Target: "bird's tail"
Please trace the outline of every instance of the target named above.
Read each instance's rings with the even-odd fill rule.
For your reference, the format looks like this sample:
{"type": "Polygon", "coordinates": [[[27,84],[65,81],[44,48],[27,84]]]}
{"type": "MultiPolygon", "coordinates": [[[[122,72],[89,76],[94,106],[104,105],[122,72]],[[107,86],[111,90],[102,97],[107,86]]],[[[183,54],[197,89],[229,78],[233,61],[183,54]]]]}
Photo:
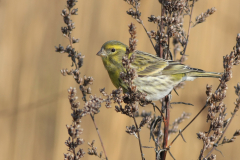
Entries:
{"type": "Polygon", "coordinates": [[[194,79],[198,77],[207,77],[220,78],[221,77],[223,73],[211,72],[199,71],[201,72],[191,72],[187,73],[187,77],[190,78],[194,78],[194,79]]]}

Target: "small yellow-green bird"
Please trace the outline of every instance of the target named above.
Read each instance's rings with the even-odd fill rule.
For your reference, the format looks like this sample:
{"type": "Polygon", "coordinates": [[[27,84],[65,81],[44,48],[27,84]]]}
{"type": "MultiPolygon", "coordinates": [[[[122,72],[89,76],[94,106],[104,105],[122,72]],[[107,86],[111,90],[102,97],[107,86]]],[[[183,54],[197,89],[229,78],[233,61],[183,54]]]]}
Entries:
{"type": "MultiPolygon", "coordinates": [[[[165,60],[154,55],[144,52],[136,50],[134,51],[135,57],[134,61],[131,65],[131,67],[136,69],[138,77],[133,80],[134,84],[140,92],[143,92],[147,94],[146,99],[149,100],[158,100],[169,94],[173,87],[184,81],[191,81],[198,77],[210,77],[219,78],[221,77],[221,73],[210,72],[206,72],[200,69],[191,68],[178,62],[169,60],[165,60]]],[[[104,43],[101,49],[97,54],[97,55],[102,57],[102,60],[112,82],[116,88],[122,87],[124,92],[127,92],[127,84],[123,82],[123,81],[120,77],[120,73],[126,71],[122,64],[122,58],[125,54],[128,46],[118,41],[112,40],[104,43]]],[[[129,56],[130,57],[133,53],[130,53],[129,56]]]]}

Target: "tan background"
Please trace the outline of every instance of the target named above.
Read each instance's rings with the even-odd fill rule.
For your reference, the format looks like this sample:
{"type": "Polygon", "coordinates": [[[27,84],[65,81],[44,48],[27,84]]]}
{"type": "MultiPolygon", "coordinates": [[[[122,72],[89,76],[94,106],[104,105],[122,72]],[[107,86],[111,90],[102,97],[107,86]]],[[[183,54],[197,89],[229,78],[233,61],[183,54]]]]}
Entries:
{"type": "MultiPolygon", "coordinates": [[[[67,97],[67,90],[70,86],[78,87],[71,76],[65,77],[61,76],[59,70],[63,68],[70,68],[71,62],[66,54],[55,53],[54,46],[61,44],[65,46],[69,43],[62,35],[60,29],[63,24],[61,11],[66,5],[65,0],[21,0],[15,1],[11,0],[0,1],[0,47],[1,51],[0,66],[0,124],[1,128],[0,135],[0,159],[11,160],[23,159],[28,160],[52,160],[63,159],[63,154],[68,148],[63,144],[68,137],[65,125],[71,123],[70,109],[67,97]]],[[[129,34],[127,25],[132,22],[136,23],[139,42],[137,48],[146,52],[155,53],[142,27],[126,14],[126,10],[131,7],[121,0],[79,0],[77,6],[79,15],[74,17],[76,28],[72,36],[80,38],[80,43],[74,46],[86,56],[82,70],[82,75],[93,76],[95,81],[92,87],[93,94],[100,95],[99,88],[106,87],[107,93],[114,89],[100,59],[96,54],[104,42],[113,39],[128,43],[129,34]]],[[[206,22],[192,29],[189,44],[187,50],[188,59],[185,63],[193,67],[211,71],[222,72],[222,56],[230,53],[235,43],[236,34],[240,32],[240,0],[225,1],[221,0],[210,1],[202,0],[197,2],[193,14],[194,18],[199,14],[214,6],[218,11],[208,18],[206,22]]],[[[102,107],[101,112],[96,118],[107,152],[109,159],[140,159],[138,143],[136,138],[125,133],[125,126],[134,124],[132,119],[115,112],[114,108],[108,109],[102,107]]],[[[205,90],[206,84],[213,84],[215,89],[218,84],[218,79],[198,79],[193,82],[187,82],[183,89],[178,90],[179,96],[173,94],[173,101],[180,101],[192,103],[196,106],[174,105],[171,111],[171,122],[184,111],[196,114],[204,104],[206,99],[205,90]]],[[[187,144],[179,138],[170,150],[176,159],[197,159],[203,143],[195,137],[198,131],[206,131],[208,126],[206,122],[206,110],[184,133],[187,144]]],[[[156,29],[152,23],[147,22],[147,15],[160,15],[160,6],[157,0],[151,1],[143,0],[141,4],[142,17],[148,30],[156,29]]],[[[83,147],[87,153],[87,143],[95,139],[98,150],[102,150],[90,117],[84,117],[82,124],[84,131],[82,136],[85,140],[83,147]]],[[[239,136],[234,143],[218,147],[224,153],[225,159],[217,152],[218,159],[224,159],[239,160],[240,138],[239,136]]],[[[233,87],[240,81],[239,66],[235,66],[233,70],[233,78],[228,84],[229,88],[226,100],[229,115],[233,108],[233,103],[236,98],[233,87]]],[[[240,127],[239,122],[240,118],[238,113],[226,134],[228,138],[240,127]]],[[[148,130],[144,128],[141,133],[142,140],[144,146],[154,146],[148,142],[149,134],[148,130]]],[[[154,159],[153,149],[143,149],[146,159],[154,159]]],[[[99,158],[85,154],[85,159],[97,159],[99,158]]],[[[186,120],[179,128],[183,128],[189,120],[186,120]]],[[[149,106],[146,110],[152,110],[149,106]]],[[[169,155],[167,159],[172,159],[169,155]]]]}

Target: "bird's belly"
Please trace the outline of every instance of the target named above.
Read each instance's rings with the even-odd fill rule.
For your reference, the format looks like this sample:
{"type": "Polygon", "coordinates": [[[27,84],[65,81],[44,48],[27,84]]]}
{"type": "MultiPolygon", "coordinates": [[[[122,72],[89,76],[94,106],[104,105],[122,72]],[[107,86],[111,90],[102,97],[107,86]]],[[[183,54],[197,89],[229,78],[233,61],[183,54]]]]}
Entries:
{"type": "Polygon", "coordinates": [[[156,101],[154,100],[159,100],[165,96],[170,93],[174,86],[178,84],[181,81],[174,81],[174,80],[171,76],[161,75],[162,76],[154,77],[136,77],[138,78],[134,79],[134,83],[139,91],[147,94],[146,99],[156,101]]]}

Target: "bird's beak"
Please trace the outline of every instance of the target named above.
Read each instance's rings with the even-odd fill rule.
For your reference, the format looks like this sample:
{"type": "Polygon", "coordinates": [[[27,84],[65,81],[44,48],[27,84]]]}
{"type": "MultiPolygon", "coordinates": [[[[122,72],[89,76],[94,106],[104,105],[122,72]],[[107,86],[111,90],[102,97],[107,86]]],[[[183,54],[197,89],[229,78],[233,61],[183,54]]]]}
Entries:
{"type": "Polygon", "coordinates": [[[103,57],[106,56],[106,55],[103,49],[101,49],[96,55],[103,57]]]}

